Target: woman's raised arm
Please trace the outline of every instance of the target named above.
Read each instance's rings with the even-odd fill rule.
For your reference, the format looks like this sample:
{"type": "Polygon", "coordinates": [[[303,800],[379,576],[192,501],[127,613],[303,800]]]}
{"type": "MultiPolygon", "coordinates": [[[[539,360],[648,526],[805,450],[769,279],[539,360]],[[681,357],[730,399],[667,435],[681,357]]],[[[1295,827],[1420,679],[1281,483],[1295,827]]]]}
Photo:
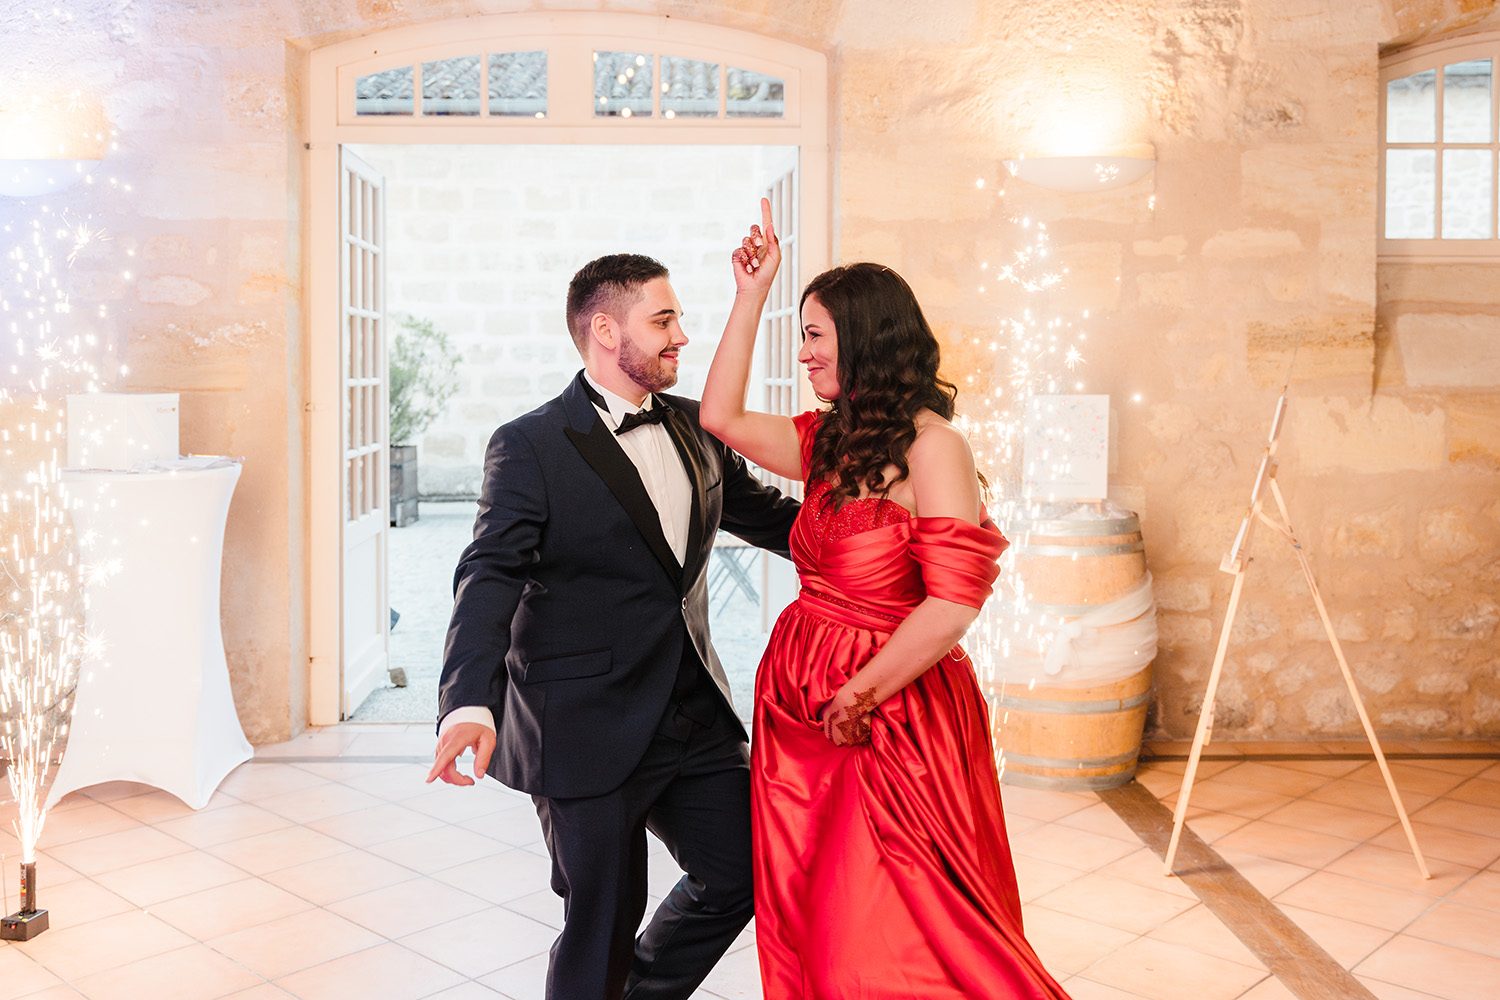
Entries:
{"type": "Polygon", "coordinates": [[[763,226],[752,226],[749,234],[731,256],[737,294],[706,380],[700,410],[702,427],[757,465],[777,475],[796,480],[802,479],[801,446],[791,417],[746,410],[745,399],[752,363],[755,338],[766,299],[781,261],[781,253],[771,217],[769,200],[762,198],[761,205],[763,226]]]}

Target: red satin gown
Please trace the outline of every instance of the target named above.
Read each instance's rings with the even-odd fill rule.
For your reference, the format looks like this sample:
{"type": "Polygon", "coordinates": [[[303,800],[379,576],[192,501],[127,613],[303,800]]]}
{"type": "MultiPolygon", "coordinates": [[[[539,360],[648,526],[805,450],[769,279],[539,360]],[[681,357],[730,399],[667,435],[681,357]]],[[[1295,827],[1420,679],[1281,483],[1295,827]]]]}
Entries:
{"type": "MultiPolygon", "coordinates": [[[[1020,904],[1001,806],[986,709],[968,656],[958,647],[877,709],[869,746],[834,747],[816,722],[821,709],[927,595],[979,608],[989,595],[1006,542],[991,521],[979,526],[954,518],[913,518],[898,503],[876,498],[858,499],[832,511],[820,505],[829,483],[810,484],[790,542],[802,589],[774,627],[757,675],[752,762],[756,934],[766,1000],[975,1000],[979,998],[1067,998],[1023,937],[1020,904]]],[[[806,476],[816,412],[796,417],[806,476]]]]}

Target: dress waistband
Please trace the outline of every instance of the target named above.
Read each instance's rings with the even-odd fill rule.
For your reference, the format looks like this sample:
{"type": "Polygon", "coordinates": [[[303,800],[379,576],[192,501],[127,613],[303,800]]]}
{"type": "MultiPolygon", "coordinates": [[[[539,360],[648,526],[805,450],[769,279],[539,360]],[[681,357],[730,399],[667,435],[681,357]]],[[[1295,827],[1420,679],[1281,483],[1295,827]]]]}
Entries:
{"type": "Polygon", "coordinates": [[[798,602],[812,612],[855,628],[890,633],[904,620],[910,609],[905,609],[898,613],[892,610],[873,607],[853,601],[841,596],[814,589],[803,587],[798,594],[798,602]]]}

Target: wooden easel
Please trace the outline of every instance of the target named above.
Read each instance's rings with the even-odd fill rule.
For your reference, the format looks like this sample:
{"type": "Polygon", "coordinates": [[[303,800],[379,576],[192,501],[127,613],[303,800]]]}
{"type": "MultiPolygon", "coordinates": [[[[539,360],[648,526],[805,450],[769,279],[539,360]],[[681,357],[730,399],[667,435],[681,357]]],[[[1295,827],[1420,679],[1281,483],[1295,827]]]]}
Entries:
{"type": "Polygon", "coordinates": [[[1189,758],[1174,811],[1173,829],[1165,860],[1165,873],[1172,876],[1175,856],[1188,811],[1191,791],[1204,747],[1210,742],[1216,696],[1250,558],[1247,552],[1255,524],[1259,522],[1281,535],[1292,546],[1362,725],[1423,878],[1431,878],[1405,808],[1324,603],[1303,546],[1293,530],[1286,504],[1276,478],[1278,440],[1288,403],[1288,386],[1284,386],[1278,399],[1272,427],[1252,491],[1250,505],[1231,547],[1219,569],[1235,577],[1189,758]],[[1273,519],[1264,509],[1267,493],[1274,502],[1279,519],[1273,519]]]}

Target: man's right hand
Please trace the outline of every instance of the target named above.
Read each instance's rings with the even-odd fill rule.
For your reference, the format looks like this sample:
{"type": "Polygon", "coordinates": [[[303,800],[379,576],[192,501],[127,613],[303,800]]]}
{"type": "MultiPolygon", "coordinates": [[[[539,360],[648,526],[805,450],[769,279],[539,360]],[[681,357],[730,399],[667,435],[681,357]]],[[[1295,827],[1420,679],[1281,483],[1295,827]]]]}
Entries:
{"type": "Polygon", "coordinates": [[[481,723],[464,722],[454,725],[443,733],[436,747],[434,764],[425,780],[428,784],[438,778],[448,784],[466,786],[475,784],[487,771],[496,743],[496,732],[481,723]],[[475,761],[472,778],[459,772],[455,762],[465,749],[474,749],[475,761]]]}

